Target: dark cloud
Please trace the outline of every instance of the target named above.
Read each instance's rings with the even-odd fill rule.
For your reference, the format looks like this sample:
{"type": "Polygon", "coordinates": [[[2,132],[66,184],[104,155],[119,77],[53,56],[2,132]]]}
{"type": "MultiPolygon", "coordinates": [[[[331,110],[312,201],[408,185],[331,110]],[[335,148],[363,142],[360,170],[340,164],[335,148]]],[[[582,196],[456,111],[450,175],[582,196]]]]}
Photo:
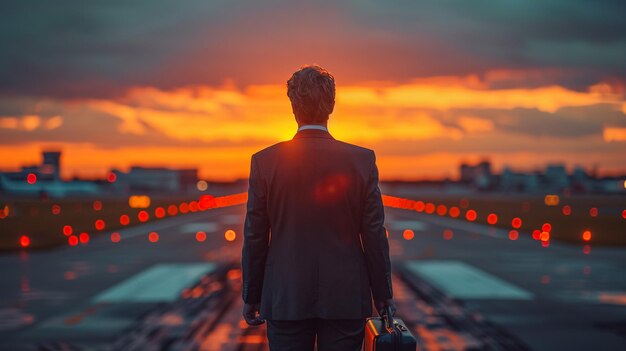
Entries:
{"type": "Polygon", "coordinates": [[[243,84],[282,82],[289,72],[302,63],[315,62],[329,66],[343,83],[372,80],[388,80],[401,81],[418,76],[483,74],[495,68],[566,72],[531,81],[515,80],[517,85],[545,83],[558,84],[584,90],[589,84],[608,79],[625,80],[626,73],[626,23],[623,19],[626,3],[619,1],[560,0],[535,2],[505,1],[406,1],[356,0],[350,3],[325,1],[321,4],[294,0],[229,2],[194,0],[175,3],[163,0],[127,2],[56,1],[50,2],[3,2],[0,11],[0,94],[81,97],[118,96],[132,85],[153,85],[163,88],[192,84],[219,84],[226,77],[243,84]]]}

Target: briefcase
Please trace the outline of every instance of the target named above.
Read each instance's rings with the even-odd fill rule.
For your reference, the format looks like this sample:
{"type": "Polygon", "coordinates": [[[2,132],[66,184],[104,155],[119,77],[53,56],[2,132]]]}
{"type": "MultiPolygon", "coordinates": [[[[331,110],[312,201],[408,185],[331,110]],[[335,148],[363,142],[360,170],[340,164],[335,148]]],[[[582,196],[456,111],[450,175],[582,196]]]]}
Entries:
{"type": "Polygon", "coordinates": [[[417,351],[417,341],[401,319],[392,317],[391,308],[386,308],[382,317],[378,317],[368,318],[366,322],[364,344],[363,351],[417,351]]]}

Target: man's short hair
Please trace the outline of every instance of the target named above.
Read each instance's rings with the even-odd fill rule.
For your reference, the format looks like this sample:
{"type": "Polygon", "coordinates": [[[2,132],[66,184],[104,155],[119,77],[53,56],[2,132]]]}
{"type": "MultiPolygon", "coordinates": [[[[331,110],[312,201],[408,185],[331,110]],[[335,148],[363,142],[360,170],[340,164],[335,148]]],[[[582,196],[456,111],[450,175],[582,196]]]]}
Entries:
{"type": "Polygon", "coordinates": [[[291,101],[294,107],[294,111],[299,120],[305,123],[321,123],[327,121],[334,108],[335,100],[335,85],[334,78],[328,71],[321,67],[316,65],[307,65],[302,67],[291,76],[287,83],[287,94],[291,101]]]}

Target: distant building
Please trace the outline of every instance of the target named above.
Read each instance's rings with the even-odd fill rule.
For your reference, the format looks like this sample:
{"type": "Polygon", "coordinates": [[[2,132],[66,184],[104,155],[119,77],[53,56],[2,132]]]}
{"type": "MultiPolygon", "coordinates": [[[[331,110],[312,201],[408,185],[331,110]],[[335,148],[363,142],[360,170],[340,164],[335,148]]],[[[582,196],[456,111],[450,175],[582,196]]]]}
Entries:
{"type": "Polygon", "coordinates": [[[473,185],[480,189],[486,189],[491,187],[493,180],[493,176],[491,168],[491,163],[488,161],[483,161],[475,165],[470,165],[463,162],[460,166],[460,181],[466,184],[473,185]]]}
{"type": "Polygon", "coordinates": [[[154,168],[134,166],[126,173],[116,170],[111,171],[116,175],[116,180],[113,186],[132,192],[176,192],[187,191],[191,189],[195,189],[198,180],[197,173],[197,169],[182,169],[154,168]]]}

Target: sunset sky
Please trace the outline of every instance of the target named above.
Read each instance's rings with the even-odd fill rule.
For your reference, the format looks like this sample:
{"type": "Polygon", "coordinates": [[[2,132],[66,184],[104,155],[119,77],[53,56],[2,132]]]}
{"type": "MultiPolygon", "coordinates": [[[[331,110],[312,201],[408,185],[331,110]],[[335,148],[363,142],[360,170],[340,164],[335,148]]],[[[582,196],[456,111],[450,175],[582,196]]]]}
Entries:
{"type": "Polygon", "coordinates": [[[328,124],[333,137],[375,149],[382,179],[456,177],[459,163],[491,159],[497,171],[506,165],[523,171],[541,168],[552,162],[597,169],[603,175],[626,171],[626,3],[617,1],[558,0],[552,1],[373,1],[269,1],[145,0],[132,2],[44,1],[35,5],[17,1],[0,6],[0,170],[11,170],[40,161],[40,150],[54,148],[63,150],[63,175],[102,176],[111,168],[127,169],[130,165],[197,167],[202,177],[224,180],[247,176],[251,153],[295,135],[296,126],[286,94],[286,79],[303,64],[318,63],[334,74],[337,86],[336,108],[328,124]]]}

